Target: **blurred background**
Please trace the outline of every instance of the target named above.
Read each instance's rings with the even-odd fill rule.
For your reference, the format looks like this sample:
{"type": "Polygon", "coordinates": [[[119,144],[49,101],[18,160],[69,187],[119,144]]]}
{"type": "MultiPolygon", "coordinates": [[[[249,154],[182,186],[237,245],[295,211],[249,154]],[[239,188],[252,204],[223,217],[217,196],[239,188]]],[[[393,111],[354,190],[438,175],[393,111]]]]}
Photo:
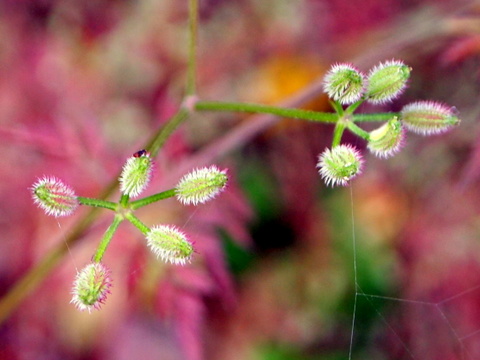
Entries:
{"type": "Polygon", "coordinates": [[[277,104],[294,98],[298,106],[321,111],[331,111],[319,85],[331,63],[349,61],[365,72],[383,60],[401,59],[413,68],[409,89],[398,100],[386,106],[362,106],[361,112],[396,111],[410,101],[432,99],[457,107],[463,123],[448,134],[426,138],[409,134],[404,150],[389,160],[376,159],[365,151],[365,142],[350,135],[343,138],[365,152],[365,171],[349,188],[326,188],[315,169],[318,154],[331,144],[332,127],[283,118],[257,131],[249,139],[230,137],[260,118],[243,114],[196,113],[169,139],[156,160],[155,175],[148,194],[168,189],[180,178],[179,164],[199,165],[203,158],[229,170],[231,180],[227,191],[211,203],[191,209],[168,199],[137,212],[146,225],[166,223],[180,225],[195,242],[197,253],[191,265],[183,267],[168,266],[151,257],[141,235],[132,225],[122,223],[103,260],[113,271],[113,290],[102,310],[91,314],[78,312],[69,302],[71,286],[77,270],[87,264],[113,216],[106,210],[66,248],[73,228],[88,210],[82,208],[70,218],[51,219],[33,204],[29,189],[38,176],[49,175],[61,178],[83,196],[97,197],[117,175],[126,157],[145,146],[147,139],[170,118],[181,105],[186,77],[188,2],[167,0],[0,0],[0,311],[0,359],[96,359],[227,360],[260,359],[339,360],[350,359],[429,359],[444,360],[480,358],[480,141],[480,2],[455,0],[362,0],[200,0],[198,63],[198,96],[203,99],[277,104]],[[59,247],[63,252],[53,268],[37,286],[33,286],[6,311],[5,297],[28,271],[59,247]],[[209,153],[209,144],[219,141],[224,145],[209,153]],[[352,341],[351,337],[353,305],[357,307],[352,341]]]}

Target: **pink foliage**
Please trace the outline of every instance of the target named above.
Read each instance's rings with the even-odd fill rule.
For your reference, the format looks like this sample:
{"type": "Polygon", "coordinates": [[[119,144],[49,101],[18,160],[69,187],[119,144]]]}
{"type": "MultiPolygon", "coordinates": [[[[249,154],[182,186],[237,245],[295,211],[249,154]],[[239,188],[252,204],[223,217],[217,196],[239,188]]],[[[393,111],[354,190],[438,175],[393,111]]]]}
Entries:
{"type": "MultiPolygon", "coordinates": [[[[198,63],[198,96],[217,100],[248,99],[258,102],[279,101],[308,85],[329,62],[357,59],[367,69],[373,59],[402,58],[413,67],[413,83],[402,102],[435,97],[457,105],[465,120],[456,132],[423,141],[412,135],[403,151],[390,161],[369,158],[365,175],[354,182],[353,192],[325,190],[315,168],[316,155],[331,142],[331,127],[285,121],[232,154],[215,154],[219,166],[229,167],[230,185],[215,201],[197,207],[181,206],[171,198],[138,214],[148,224],[175,223],[191,236],[196,250],[192,264],[182,267],[166,266],[149,255],[143,236],[128,224],[122,224],[103,259],[112,270],[113,290],[101,312],[80,315],[68,302],[75,271],[88,263],[112,216],[103,211],[41,285],[23,300],[0,329],[0,359],[98,359],[235,360],[257,358],[318,358],[348,354],[352,303],[357,287],[396,299],[392,308],[376,307],[358,315],[353,359],[366,354],[391,359],[476,359],[480,355],[478,330],[480,301],[478,247],[478,184],[480,160],[478,141],[478,36],[468,19],[477,19],[475,11],[451,1],[323,1],[201,0],[198,63]],[[261,163],[261,172],[274,178],[272,189],[249,189],[239,179],[253,158],[261,163]],[[268,226],[261,240],[252,235],[252,224],[265,221],[262,216],[274,217],[291,241],[282,249],[274,247],[277,234],[268,226]],[[251,258],[244,269],[234,275],[221,231],[251,258]],[[275,210],[265,216],[246,197],[247,192],[264,194],[274,191],[275,210]],[[359,275],[358,285],[352,281],[351,235],[352,203],[354,207],[359,275]],[[273,245],[271,251],[260,251],[262,241],[273,245]],[[279,64],[276,72],[263,65],[279,64]]],[[[8,0],[0,2],[0,225],[0,296],[6,296],[23,275],[66,239],[85,209],[68,219],[49,219],[34,206],[28,189],[39,176],[57,176],[82,196],[97,197],[119,172],[125,158],[144,147],[146,142],[181,107],[185,78],[187,1],[60,1],[8,0]]],[[[242,115],[196,113],[167,141],[157,158],[149,194],[160,191],[183,174],[176,174],[176,166],[195,157],[207,143],[252,120],[242,115]]],[[[329,110],[324,100],[315,99],[307,107],[322,111],[329,110]]],[[[362,150],[363,141],[353,144],[362,150]]]]}

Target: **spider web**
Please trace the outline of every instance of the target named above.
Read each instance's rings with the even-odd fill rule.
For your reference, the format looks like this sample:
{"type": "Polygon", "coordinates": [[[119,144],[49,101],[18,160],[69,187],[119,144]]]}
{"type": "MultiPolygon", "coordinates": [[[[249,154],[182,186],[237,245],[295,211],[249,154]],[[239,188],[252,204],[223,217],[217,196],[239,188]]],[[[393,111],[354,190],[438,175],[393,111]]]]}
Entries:
{"type": "Polygon", "coordinates": [[[350,186],[352,236],[353,274],[355,290],[353,305],[348,355],[348,360],[363,359],[385,359],[385,355],[389,359],[449,359],[472,360],[480,358],[480,323],[475,325],[475,321],[464,321],[465,312],[475,315],[476,320],[480,315],[480,284],[464,289],[451,296],[445,296],[437,301],[431,301],[419,299],[411,299],[366,293],[362,288],[359,278],[359,266],[358,249],[354,213],[353,186],[350,186]],[[382,350],[369,350],[369,355],[365,354],[365,350],[357,350],[362,326],[360,304],[369,307],[374,312],[377,322],[377,327],[369,341],[382,350]]]}

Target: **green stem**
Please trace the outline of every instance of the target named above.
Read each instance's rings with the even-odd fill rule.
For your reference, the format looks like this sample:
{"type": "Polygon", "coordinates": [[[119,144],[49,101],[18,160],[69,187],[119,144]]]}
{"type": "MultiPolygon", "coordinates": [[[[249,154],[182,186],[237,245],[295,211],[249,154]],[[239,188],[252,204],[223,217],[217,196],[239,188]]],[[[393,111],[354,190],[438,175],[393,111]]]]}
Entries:
{"type": "Polygon", "coordinates": [[[77,197],[77,201],[78,200],[80,204],[95,207],[99,207],[109,209],[115,211],[117,210],[118,205],[115,203],[109,201],[98,199],[83,197],[77,197]]]}
{"type": "Polygon", "coordinates": [[[189,0],[189,34],[188,63],[187,76],[186,95],[192,95],[196,93],[196,48],[197,44],[198,22],[198,0],[189,0]]]}
{"type": "Polygon", "coordinates": [[[349,130],[356,135],[368,141],[370,136],[368,132],[364,130],[354,123],[350,121],[350,122],[347,123],[347,126],[348,130],[349,130]]]}
{"type": "Polygon", "coordinates": [[[338,115],[339,117],[343,116],[344,112],[342,105],[337,101],[330,101],[330,103],[332,107],[338,115]]]}
{"type": "Polygon", "coordinates": [[[345,111],[346,113],[351,115],[365,100],[366,99],[361,99],[347,107],[347,109],[345,111]]]}
{"type": "Polygon", "coordinates": [[[139,208],[147,205],[157,201],[169,198],[174,197],[176,193],[176,189],[170,189],[141,199],[134,201],[130,203],[130,209],[135,210],[139,208]]]}
{"type": "Polygon", "coordinates": [[[189,114],[189,110],[182,108],[170,119],[171,120],[167,123],[159,130],[150,143],[146,148],[150,151],[152,158],[155,158],[159,151],[162,146],[172,133],[182,122],[186,120],[189,114]]]}
{"type": "Polygon", "coordinates": [[[273,106],[249,103],[218,102],[214,101],[198,101],[195,105],[195,110],[206,111],[230,111],[235,112],[258,113],[262,113],[271,114],[283,117],[308,120],[311,121],[329,123],[335,123],[338,119],[338,115],[334,113],[317,112],[308,110],[288,108],[281,108],[273,106]]]}
{"type": "Polygon", "coordinates": [[[139,219],[132,213],[129,212],[125,214],[125,218],[128,220],[136,227],[145,235],[151,230],[139,219]]]}
{"type": "Polygon", "coordinates": [[[125,208],[129,201],[129,195],[125,194],[122,194],[120,201],[120,204],[125,208]]]}
{"type": "Polygon", "coordinates": [[[95,262],[100,262],[115,232],[120,224],[123,220],[123,216],[119,214],[116,214],[112,223],[107,230],[104,235],[101,241],[93,258],[94,263],[95,262]]]}
{"type": "Polygon", "coordinates": [[[355,122],[378,122],[387,121],[391,119],[395,116],[400,117],[400,113],[397,113],[391,112],[389,113],[384,113],[362,114],[355,114],[351,115],[352,117],[352,121],[355,122]]]}
{"type": "Polygon", "coordinates": [[[339,145],[340,144],[343,133],[346,127],[346,123],[343,121],[339,121],[336,125],[334,131],[332,142],[332,148],[339,145]]]}

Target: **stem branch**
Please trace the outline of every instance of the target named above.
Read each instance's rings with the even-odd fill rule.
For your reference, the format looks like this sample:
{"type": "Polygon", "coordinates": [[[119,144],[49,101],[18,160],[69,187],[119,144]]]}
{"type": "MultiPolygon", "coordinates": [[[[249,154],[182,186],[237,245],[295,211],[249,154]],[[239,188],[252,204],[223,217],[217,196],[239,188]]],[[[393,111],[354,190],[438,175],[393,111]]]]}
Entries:
{"type": "Polygon", "coordinates": [[[354,122],[378,122],[387,121],[391,119],[395,116],[399,117],[400,119],[400,113],[397,113],[391,112],[389,113],[383,113],[361,114],[355,114],[351,115],[351,120],[354,122]]]}
{"type": "Polygon", "coordinates": [[[98,199],[83,197],[77,197],[77,201],[78,200],[80,204],[95,207],[97,207],[109,209],[115,211],[117,210],[117,204],[109,201],[98,199]]]}
{"type": "Polygon", "coordinates": [[[196,50],[197,44],[198,22],[198,0],[189,0],[189,26],[188,63],[187,76],[186,95],[194,95],[196,92],[196,50]]]}
{"type": "Polygon", "coordinates": [[[248,103],[220,102],[214,101],[198,101],[195,105],[195,110],[205,111],[228,111],[235,112],[258,113],[271,114],[283,117],[308,120],[311,121],[327,123],[335,123],[338,119],[338,115],[334,113],[314,112],[316,111],[288,108],[283,108],[272,106],[258,104],[248,103]]]}
{"type": "Polygon", "coordinates": [[[139,219],[132,213],[128,212],[130,213],[125,214],[126,219],[128,220],[136,227],[145,235],[151,230],[139,219]]]}
{"type": "Polygon", "coordinates": [[[181,108],[161,129],[157,132],[150,143],[146,148],[150,151],[152,158],[156,157],[160,149],[168,138],[173,132],[181,123],[187,119],[189,112],[186,108],[181,108]]]}
{"type": "Polygon", "coordinates": [[[364,130],[354,123],[350,121],[350,122],[347,123],[347,127],[351,132],[360,137],[368,141],[370,136],[369,132],[368,132],[364,130]]]}
{"type": "Polygon", "coordinates": [[[141,199],[134,201],[130,203],[130,209],[134,210],[152,203],[161,200],[169,198],[175,196],[176,192],[176,190],[174,189],[170,189],[141,199]]]}
{"type": "Polygon", "coordinates": [[[107,230],[104,235],[101,241],[93,258],[94,263],[95,262],[100,262],[115,232],[120,224],[123,220],[123,216],[119,214],[116,214],[112,223],[107,230]]]}

